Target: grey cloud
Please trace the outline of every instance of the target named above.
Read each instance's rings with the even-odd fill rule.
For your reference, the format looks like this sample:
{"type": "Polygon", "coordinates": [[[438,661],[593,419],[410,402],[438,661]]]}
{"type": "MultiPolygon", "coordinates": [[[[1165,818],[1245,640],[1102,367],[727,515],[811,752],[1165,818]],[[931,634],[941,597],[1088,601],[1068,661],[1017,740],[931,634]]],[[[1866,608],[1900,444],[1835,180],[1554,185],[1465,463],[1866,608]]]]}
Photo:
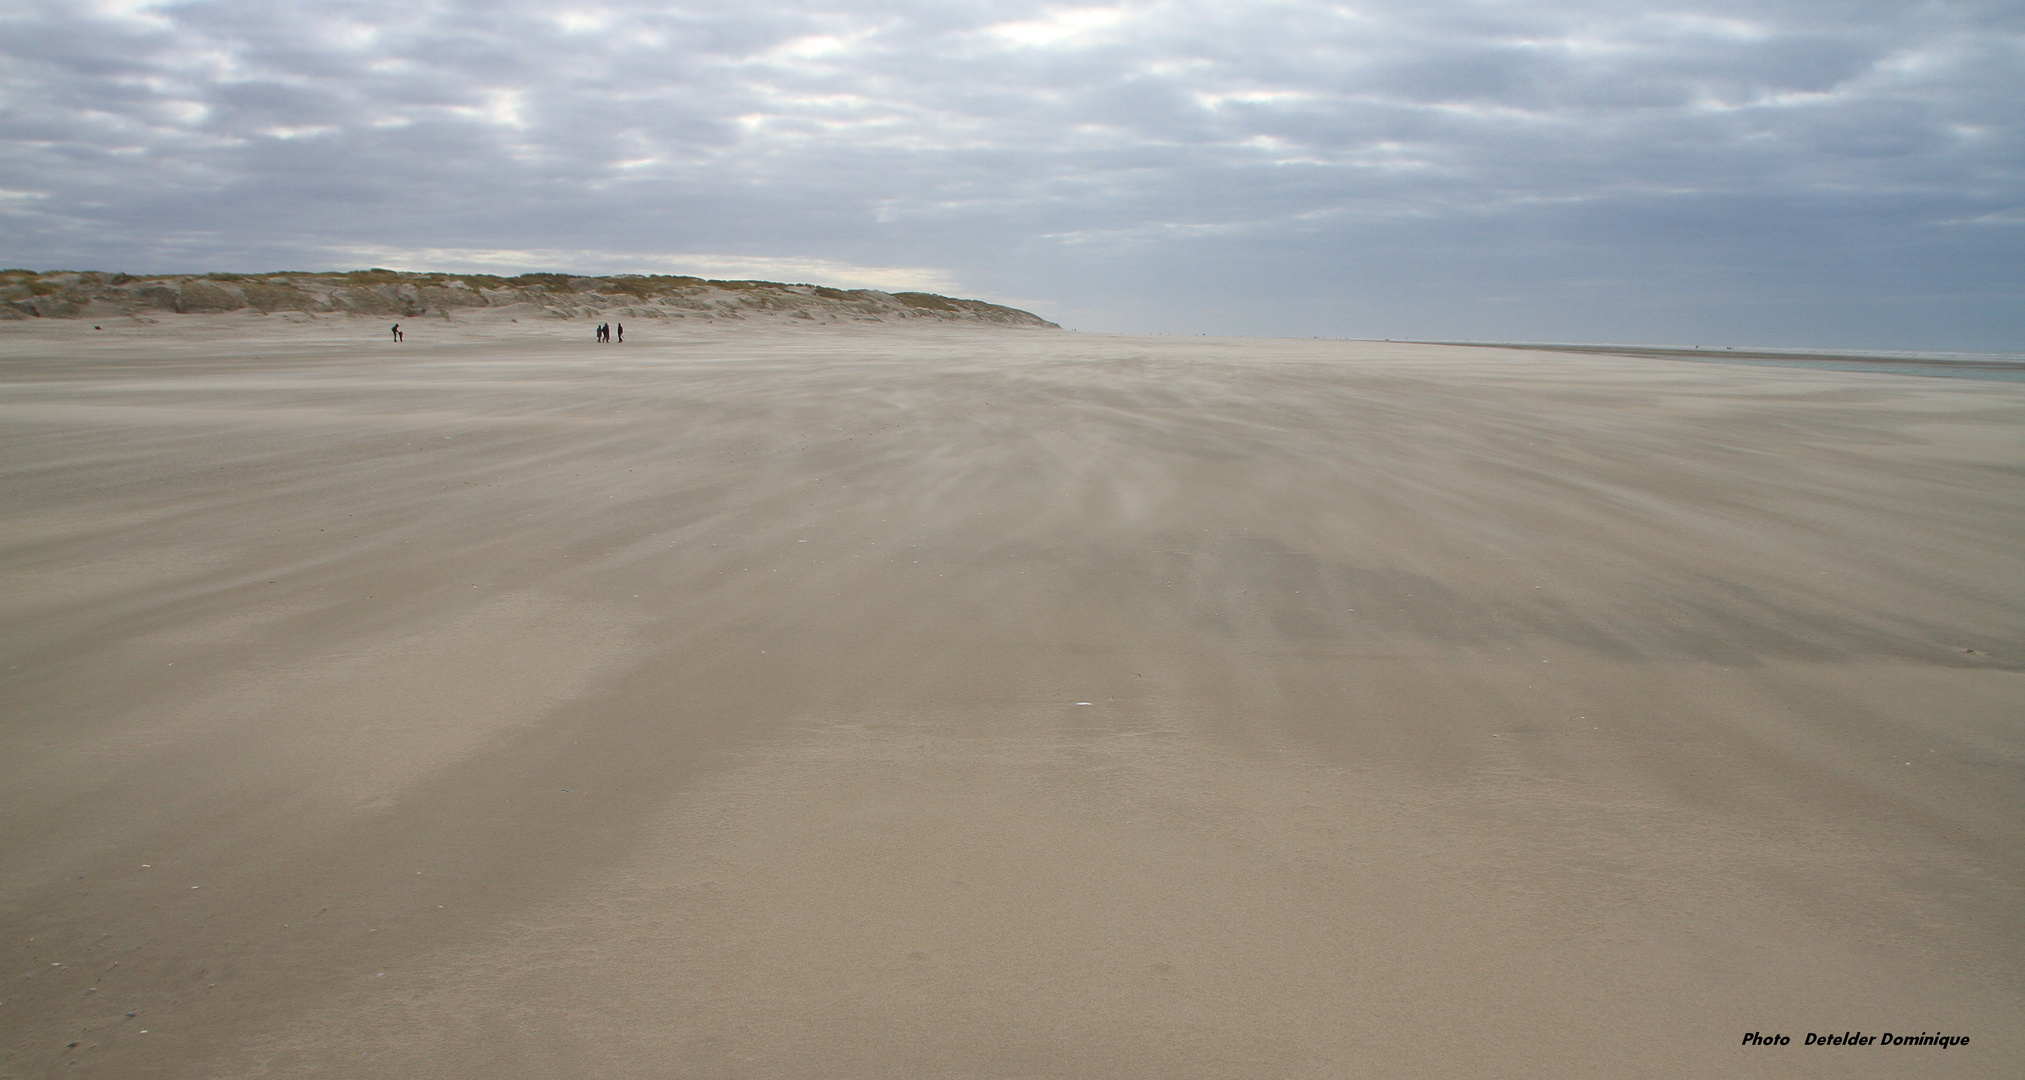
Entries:
{"type": "Polygon", "coordinates": [[[577,252],[611,272],[674,257],[782,259],[841,266],[932,268],[980,296],[1029,303],[1084,327],[1443,336],[1517,294],[1535,298],[1526,324],[1560,337],[1797,334],[1812,344],[1910,345],[1915,321],[1853,323],[1821,297],[1945,295],[1957,317],[1931,346],[2018,348],[2020,206],[2025,24],[2010,5],[1693,0],[1678,9],[1610,3],[1162,3],[1080,8],[1001,3],[505,3],[13,3],[1,34],[0,258],[7,262],[148,270],[330,266],[356,252],[577,252]],[[1593,300],[1645,282],[1677,293],[1665,315],[1600,315],[1593,300]],[[1741,316],[1721,283],[1747,278],[1795,305],[1777,316],[1741,316]],[[1195,272],[1215,261],[1275,277],[1270,303],[1195,272]]]}

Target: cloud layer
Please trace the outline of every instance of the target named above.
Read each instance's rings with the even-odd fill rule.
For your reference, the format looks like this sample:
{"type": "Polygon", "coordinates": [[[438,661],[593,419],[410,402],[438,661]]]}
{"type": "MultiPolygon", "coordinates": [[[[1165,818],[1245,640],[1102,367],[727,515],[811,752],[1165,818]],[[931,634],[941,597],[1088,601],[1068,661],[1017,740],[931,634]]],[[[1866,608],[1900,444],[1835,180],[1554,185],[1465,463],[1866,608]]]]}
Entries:
{"type": "Polygon", "coordinates": [[[982,2],[525,3],[517,2],[294,3],[12,0],[1,7],[0,258],[15,264],[137,270],[319,268],[367,264],[492,270],[675,271],[957,291],[1018,304],[1084,329],[2025,349],[2024,19],[2014,4],[1690,0],[1686,3],[1183,2],[1074,7],[982,2]]]}

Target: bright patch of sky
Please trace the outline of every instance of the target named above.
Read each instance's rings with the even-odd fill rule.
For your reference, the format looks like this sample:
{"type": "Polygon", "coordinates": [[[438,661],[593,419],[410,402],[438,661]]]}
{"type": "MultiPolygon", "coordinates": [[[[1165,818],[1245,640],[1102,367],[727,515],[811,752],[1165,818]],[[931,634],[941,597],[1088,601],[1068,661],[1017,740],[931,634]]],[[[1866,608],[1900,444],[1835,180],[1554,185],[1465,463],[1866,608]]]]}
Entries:
{"type": "Polygon", "coordinates": [[[2025,13],[2017,4],[1843,0],[1686,0],[1666,6],[1587,0],[1531,5],[1461,0],[1191,0],[1057,5],[981,0],[529,3],[524,0],[401,2],[15,0],[0,11],[0,190],[38,196],[0,199],[0,263],[144,271],[345,268],[366,263],[451,269],[692,272],[946,291],[1017,304],[1083,330],[2015,350],[2025,341],[2025,13]]]}

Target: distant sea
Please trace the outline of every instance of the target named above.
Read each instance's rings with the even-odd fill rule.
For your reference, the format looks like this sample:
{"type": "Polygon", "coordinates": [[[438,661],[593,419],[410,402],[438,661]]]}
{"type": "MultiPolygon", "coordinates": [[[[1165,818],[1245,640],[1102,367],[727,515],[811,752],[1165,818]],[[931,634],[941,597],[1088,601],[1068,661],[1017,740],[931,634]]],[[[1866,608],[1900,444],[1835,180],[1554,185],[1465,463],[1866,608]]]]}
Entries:
{"type": "Polygon", "coordinates": [[[1759,366],[1791,367],[1921,376],[2025,382],[2025,353],[1986,353],[1711,347],[1527,343],[1441,342],[1531,350],[1582,353],[1759,366]]]}

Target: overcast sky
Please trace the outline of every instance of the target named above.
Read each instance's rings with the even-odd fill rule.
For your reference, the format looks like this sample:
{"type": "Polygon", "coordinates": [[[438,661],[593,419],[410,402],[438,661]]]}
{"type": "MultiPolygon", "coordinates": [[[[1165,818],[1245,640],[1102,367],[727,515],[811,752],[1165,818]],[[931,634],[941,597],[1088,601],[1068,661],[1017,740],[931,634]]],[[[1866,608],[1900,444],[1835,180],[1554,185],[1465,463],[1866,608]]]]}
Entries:
{"type": "Polygon", "coordinates": [[[466,0],[157,3],[146,0],[0,0],[0,262],[26,267],[155,271],[362,268],[683,273],[937,291],[1014,303],[1081,330],[2025,351],[2025,4],[1847,0],[1175,2],[1080,6],[954,1],[753,0],[705,3],[466,0]]]}

